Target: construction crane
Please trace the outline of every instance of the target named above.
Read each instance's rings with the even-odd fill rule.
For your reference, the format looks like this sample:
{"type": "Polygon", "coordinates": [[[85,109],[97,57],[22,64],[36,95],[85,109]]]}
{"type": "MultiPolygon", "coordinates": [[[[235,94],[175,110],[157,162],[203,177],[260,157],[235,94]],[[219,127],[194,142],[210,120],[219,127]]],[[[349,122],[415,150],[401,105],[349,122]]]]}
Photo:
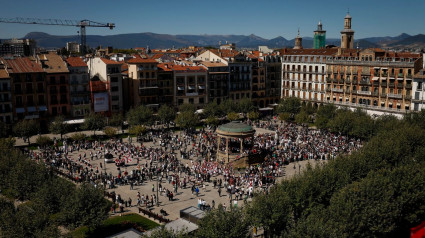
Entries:
{"type": "Polygon", "coordinates": [[[100,23],[89,20],[71,20],[49,19],[27,18],[15,17],[17,18],[0,18],[0,23],[6,23],[29,24],[51,25],[68,26],[73,26],[80,27],[81,45],[81,51],[82,55],[85,55],[87,49],[86,40],[86,27],[107,27],[112,30],[116,25],[113,23],[100,23]]]}

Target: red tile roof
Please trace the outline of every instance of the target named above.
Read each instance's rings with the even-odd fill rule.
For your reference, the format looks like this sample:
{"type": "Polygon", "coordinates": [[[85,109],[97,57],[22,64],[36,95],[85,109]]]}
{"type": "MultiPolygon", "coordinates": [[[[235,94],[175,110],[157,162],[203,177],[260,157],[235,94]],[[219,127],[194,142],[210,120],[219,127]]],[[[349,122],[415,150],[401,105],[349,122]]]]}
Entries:
{"type": "Polygon", "coordinates": [[[101,59],[105,64],[110,65],[119,65],[122,63],[115,61],[104,58],[101,58],[101,59]]]}
{"type": "Polygon", "coordinates": [[[280,54],[280,55],[284,56],[285,55],[330,55],[334,55],[338,53],[338,49],[336,48],[333,48],[329,49],[283,49],[279,50],[280,54]]]}
{"type": "Polygon", "coordinates": [[[172,69],[174,65],[170,63],[163,63],[159,64],[156,66],[164,71],[172,71],[172,69]]]}
{"type": "Polygon", "coordinates": [[[206,68],[202,66],[186,66],[178,65],[174,65],[173,68],[174,71],[206,71],[206,68]]]}
{"type": "Polygon", "coordinates": [[[40,64],[39,64],[34,60],[30,60],[30,58],[28,57],[16,57],[18,58],[10,59],[4,59],[4,62],[7,64],[9,73],[40,73],[44,72],[40,64]]]}
{"type": "Polygon", "coordinates": [[[145,59],[140,57],[136,57],[136,58],[131,59],[126,62],[130,64],[146,63],[159,63],[154,59],[145,59]]]}
{"type": "Polygon", "coordinates": [[[83,60],[82,58],[78,57],[68,57],[70,58],[66,59],[67,63],[72,67],[87,67],[87,65],[83,60]]]}
{"type": "Polygon", "coordinates": [[[6,79],[4,78],[10,78],[8,72],[7,73],[6,69],[0,69],[0,78],[6,79]]]}

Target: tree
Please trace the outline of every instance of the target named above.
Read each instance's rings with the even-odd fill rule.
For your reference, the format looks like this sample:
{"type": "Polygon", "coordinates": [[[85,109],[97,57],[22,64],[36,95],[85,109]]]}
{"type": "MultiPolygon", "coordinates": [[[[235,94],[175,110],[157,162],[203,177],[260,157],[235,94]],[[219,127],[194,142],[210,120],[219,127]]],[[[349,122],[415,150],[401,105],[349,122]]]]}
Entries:
{"type": "Polygon", "coordinates": [[[216,118],[218,117],[210,116],[205,120],[205,121],[207,125],[213,126],[217,126],[219,123],[220,121],[216,118]]]}
{"type": "Polygon", "coordinates": [[[191,111],[183,111],[178,114],[175,120],[176,124],[177,124],[182,128],[187,129],[194,128],[199,122],[199,120],[198,115],[191,111]]]}
{"type": "Polygon", "coordinates": [[[221,204],[217,208],[212,210],[203,218],[201,220],[199,224],[199,228],[196,233],[194,237],[215,238],[219,238],[223,237],[230,238],[242,238],[249,237],[249,230],[248,223],[241,209],[232,207],[229,212],[225,212],[221,204]]]}
{"type": "Polygon", "coordinates": [[[69,126],[66,122],[65,124],[65,120],[64,116],[60,115],[56,117],[55,118],[51,123],[49,127],[50,132],[54,134],[60,134],[60,137],[62,141],[63,135],[69,131],[69,126]]]}
{"type": "Polygon", "coordinates": [[[228,113],[237,111],[235,103],[231,100],[230,99],[226,99],[219,105],[221,116],[226,116],[228,113]]]}
{"type": "Polygon", "coordinates": [[[239,114],[234,112],[229,112],[227,115],[227,119],[230,121],[234,121],[238,119],[239,119],[239,114]]]}
{"type": "Polygon", "coordinates": [[[301,100],[298,98],[294,97],[290,97],[288,98],[282,99],[279,104],[277,110],[278,113],[285,113],[283,112],[290,113],[291,115],[291,117],[293,117],[300,112],[301,106],[301,100]]]}
{"type": "Polygon", "coordinates": [[[138,125],[134,125],[136,126],[131,126],[129,129],[129,133],[133,135],[138,136],[142,135],[146,130],[146,127],[144,126],[138,125]]]}
{"type": "Polygon", "coordinates": [[[215,98],[213,101],[208,103],[204,108],[203,114],[204,114],[206,118],[211,117],[219,117],[221,114],[219,104],[218,106],[217,101],[215,98]]]}
{"type": "Polygon", "coordinates": [[[113,113],[111,117],[110,117],[108,121],[108,125],[114,127],[122,127],[124,121],[123,116],[121,113],[113,113]]]}
{"type": "Polygon", "coordinates": [[[259,113],[255,111],[250,111],[247,115],[250,120],[254,121],[259,119],[259,113]]]}
{"type": "Polygon", "coordinates": [[[295,116],[295,122],[300,124],[307,123],[311,122],[311,119],[309,115],[306,111],[303,110],[295,116]]]}
{"type": "Polygon", "coordinates": [[[137,125],[150,125],[153,121],[153,113],[152,109],[143,105],[142,105],[130,110],[127,114],[127,118],[128,124],[132,126],[137,125]]]}
{"type": "Polygon", "coordinates": [[[0,122],[0,138],[8,137],[9,135],[9,126],[5,123],[1,121],[0,122]]]}
{"type": "Polygon", "coordinates": [[[239,101],[237,105],[238,112],[245,114],[254,110],[255,108],[251,99],[245,97],[240,100],[239,101]]]}
{"type": "Polygon", "coordinates": [[[47,136],[38,136],[36,140],[36,142],[40,147],[44,149],[48,146],[53,144],[53,142],[51,138],[47,136]]]}
{"type": "Polygon", "coordinates": [[[16,136],[23,138],[28,138],[28,143],[30,146],[30,137],[37,134],[39,131],[39,125],[36,121],[32,120],[21,120],[14,126],[13,130],[16,136]]]}
{"type": "Polygon", "coordinates": [[[103,191],[100,187],[96,187],[88,183],[84,183],[78,187],[73,196],[69,197],[67,204],[65,205],[64,214],[67,223],[72,225],[74,227],[87,226],[91,229],[98,227],[101,223],[101,222],[107,218],[109,209],[109,204],[107,200],[103,197],[103,191]]]}
{"type": "Polygon", "coordinates": [[[170,107],[164,104],[164,105],[161,106],[158,111],[158,116],[162,124],[167,124],[167,125],[175,119],[176,114],[173,108],[170,107]]]}
{"type": "Polygon", "coordinates": [[[154,228],[150,234],[142,236],[144,238],[187,238],[192,237],[188,235],[184,233],[186,233],[186,229],[182,229],[177,231],[171,230],[173,229],[167,229],[164,225],[157,228],[154,228]]]}
{"type": "Polygon", "coordinates": [[[282,121],[289,121],[291,117],[291,115],[289,113],[285,112],[279,114],[279,119],[282,121]]]}
{"type": "Polygon", "coordinates": [[[77,142],[79,141],[83,141],[85,139],[86,135],[84,133],[78,132],[73,134],[70,137],[72,140],[77,142]]]}
{"type": "Polygon", "coordinates": [[[117,130],[115,128],[107,126],[108,127],[105,127],[103,131],[105,134],[106,135],[111,138],[115,136],[117,134],[117,130]]]}
{"type": "Polygon", "coordinates": [[[318,110],[315,117],[315,126],[316,124],[317,128],[322,129],[327,128],[329,121],[333,119],[335,117],[337,108],[336,107],[334,104],[323,104],[325,105],[321,105],[318,110]]]}
{"type": "Polygon", "coordinates": [[[185,103],[179,106],[179,112],[188,112],[186,111],[190,112],[195,113],[196,109],[195,105],[189,103],[185,103]]]}
{"type": "Polygon", "coordinates": [[[94,132],[94,136],[96,130],[102,130],[105,125],[105,121],[104,116],[100,115],[102,114],[91,113],[87,115],[86,115],[84,119],[83,129],[87,130],[91,130],[94,132]]]}

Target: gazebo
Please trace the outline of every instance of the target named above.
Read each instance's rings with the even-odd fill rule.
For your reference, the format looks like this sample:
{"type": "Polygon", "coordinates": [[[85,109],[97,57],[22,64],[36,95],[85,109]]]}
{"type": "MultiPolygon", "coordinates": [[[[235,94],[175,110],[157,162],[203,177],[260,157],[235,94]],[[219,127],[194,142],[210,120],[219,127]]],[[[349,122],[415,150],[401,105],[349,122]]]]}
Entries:
{"type": "Polygon", "coordinates": [[[241,122],[237,121],[232,121],[232,122],[219,126],[216,130],[217,135],[218,139],[217,150],[217,159],[226,161],[228,163],[238,158],[248,157],[246,151],[252,149],[253,143],[253,139],[255,131],[251,126],[241,122]],[[248,144],[249,141],[252,144],[248,144]]]}

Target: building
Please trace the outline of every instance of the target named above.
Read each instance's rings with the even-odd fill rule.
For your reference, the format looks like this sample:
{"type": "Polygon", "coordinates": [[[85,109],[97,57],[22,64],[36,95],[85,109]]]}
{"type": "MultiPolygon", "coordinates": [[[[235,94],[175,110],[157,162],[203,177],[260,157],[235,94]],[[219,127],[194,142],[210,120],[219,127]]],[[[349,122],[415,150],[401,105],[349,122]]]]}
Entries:
{"type": "Polygon", "coordinates": [[[175,105],[173,91],[174,93],[173,85],[174,87],[174,73],[172,69],[173,65],[170,63],[163,63],[157,65],[158,69],[158,77],[157,75],[158,83],[158,92],[160,96],[158,99],[158,103],[161,105],[175,105]]]}
{"type": "Polygon", "coordinates": [[[70,115],[70,111],[71,105],[70,106],[69,79],[69,71],[67,66],[63,59],[58,55],[54,52],[50,52],[47,54],[42,54],[38,56],[41,66],[46,73],[47,83],[47,93],[48,111],[51,116],[62,115],[66,116],[70,115]]]}
{"type": "Polygon", "coordinates": [[[10,55],[17,56],[34,56],[36,51],[36,43],[34,40],[28,39],[13,39],[9,40],[5,40],[1,43],[0,44],[0,56],[10,55]]]}
{"type": "Polygon", "coordinates": [[[93,93],[92,98],[93,108],[95,112],[106,112],[119,113],[123,112],[123,91],[122,82],[123,78],[121,70],[122,64],[118,62],[99,57],[90,58],[88,62],[90,76],[95,85],[100,84],[104,84],[108,93],[103,92],[93,93]],[[106,104],[110,101],[110,105],[106,104]]]}
{"type": "MultiPolygon", "coordinates": [[[[227,61],[225,60],[220,56],[214,52],[210,50],[207,50],[197,56],[194,61],[199,62],[222,62],[222,63],[227,65],[227,61]]],[[[218,51],[217,53],[219,53],[218,51]]]]}
{"type": "Polygon", "coordinates": [[[10,58],[3,58],[2,61],[11,80],[12,103],[13,119],[14,121],[26,119],[35,119],[40,120],[41,128],[47,128],[46,116],[48,116],[46,86],[46,74],[41,65],[37,63],[35,58],[30,57],[14,57],[10,58]]]}
{"type": "Polygon", "coordinates": [[[352,19],[348,12],[344,20],[344,28],[341,32],[341,48],[344,49],[353,49],[354,47],[354,32],[351,28],[351,21],[352,19]]]}
{"type": "Polygon", "coordinates": [[[75,53],[79,53],[80,51],[80,44],[77,42],[67,42],[66,45],[66,50],[69,52],[75,53]]]}
{"type": "Polygon", "coordinates": [[[4,123],[11,124],[13,121],[12,105],[11,84],[11,79],[6,69],[5,70],[5,66],[0,60],[0,121],[4,123]]]}
{"type": "Polygon", "coordinates": [[[282,59],[282,97],[296,97],[302,100],[317,103],[325,102],[325,87],[326,61],[328,57],[336,54],[338,50],[336,49],[302,49],[298,50],[292,49],[285,49],[280,52],[282,59]]]}
{"type": "Polygon", "coordinates": [[[70,73],[69,77],[70,91],[71,117],[83,117],[91,112],[91,100],[89,78],[88,67],[81,57],[68,57],[66,61],[70,73]]]}
{"type": "Polygon", "coordinates": [[[130,93],[133,94],[133,106],[136,107],[143,104],[144,105],[154,107],[156,108],[160,106],[158,100],[159,96],[158,89],[158,80],[157,78],[158,74],[157,61],[153,59],[146,59],[138,57],[128,60],[128,67],[129,79],[132,81],[131,86],[132,89],[130,93]]]}
{"type": "Polygon", "coordinates": [[[425,82],[425,64],[424,57],[425,59],[425,54],[422,54],[422,69],[418,70],[420,71],[414,75],[413,82],[412,103],[411,107],[415,112],[425,109],[425,86],[424,88],[425,82]]]}
{"type": "Polygon", "coordinates": [[[280,55],[269,55],[264,58],[266,70],[265,87],[265,105],[268,106],[272,104],[278,104],[281,98],[281,92],[282,92],[281,88],[282,84],[281,82],[282,76],[282,63],[280,55]]]}
{"type": "Polygon", "coordinates": [[[229,72],[227,64],[217,61],[204,61],[200,63],[208,69],[208,101],[211,102],[216,100],[218,104],[229,98],[229,72]]]}
{"type": "Polygon", "coordinates": [[[268,105],[265,103],[266,93],[266,69],[265,65],[264,60],[260,59],[261,58],[252,57],[252,94],[251,92],[252,98],[251,96],[252,100],[254,106],[262,108],[266,107],[268,105]]]}
{"type": "Polygon", "coordinates": [[[173,65],[174,79],[174,101],[177,107],[185,103],[189,103],[198,106],[202,106],[208,102],[207,91],[208,93],[207,73],[207,69],[202,66],[193,66],[173,65]]]}
{"type": "Polygon", "coordinates": [[[298,28],[298,33],[296,38],[295,39],[295,44],[294,49],[303,49],[302,42],[302,37],[300,36],[300,32],[298,28]]]}
{"type": "Polygon", "coordinates": [[[234,58],[230,58],[228,63],[229,69],[229,98],[237,101],[243,98],[251,98],[252,70],[252,60],[247,56],[243,53],[239,53],[238,55],[234,56],[234,58]]]}
{"type": "Polygon", "coordinates": [[[326,47],[326,31],[324,30],[323,29],[321,21],[319,21],[316,32],[315,30],[314,32],[313,45],[314,50],[315,49],[321,49],[326,47]]]}
{"type": "Polygon", "coordinates": [[[332,103],[353,108],[361,108],[365,110],[370,114],[381,115],[386,113],[403,114],[412,110],[412,91],[414,75],[422,69],[422,57],[418,54],[392,52],[379,49],[366,49],[359,52],[351,50],[351,53],[344,53],[340,52],[334,56],[330,56],[326,61],[327,66],[326,95],[326,101],[332,103]]]}

